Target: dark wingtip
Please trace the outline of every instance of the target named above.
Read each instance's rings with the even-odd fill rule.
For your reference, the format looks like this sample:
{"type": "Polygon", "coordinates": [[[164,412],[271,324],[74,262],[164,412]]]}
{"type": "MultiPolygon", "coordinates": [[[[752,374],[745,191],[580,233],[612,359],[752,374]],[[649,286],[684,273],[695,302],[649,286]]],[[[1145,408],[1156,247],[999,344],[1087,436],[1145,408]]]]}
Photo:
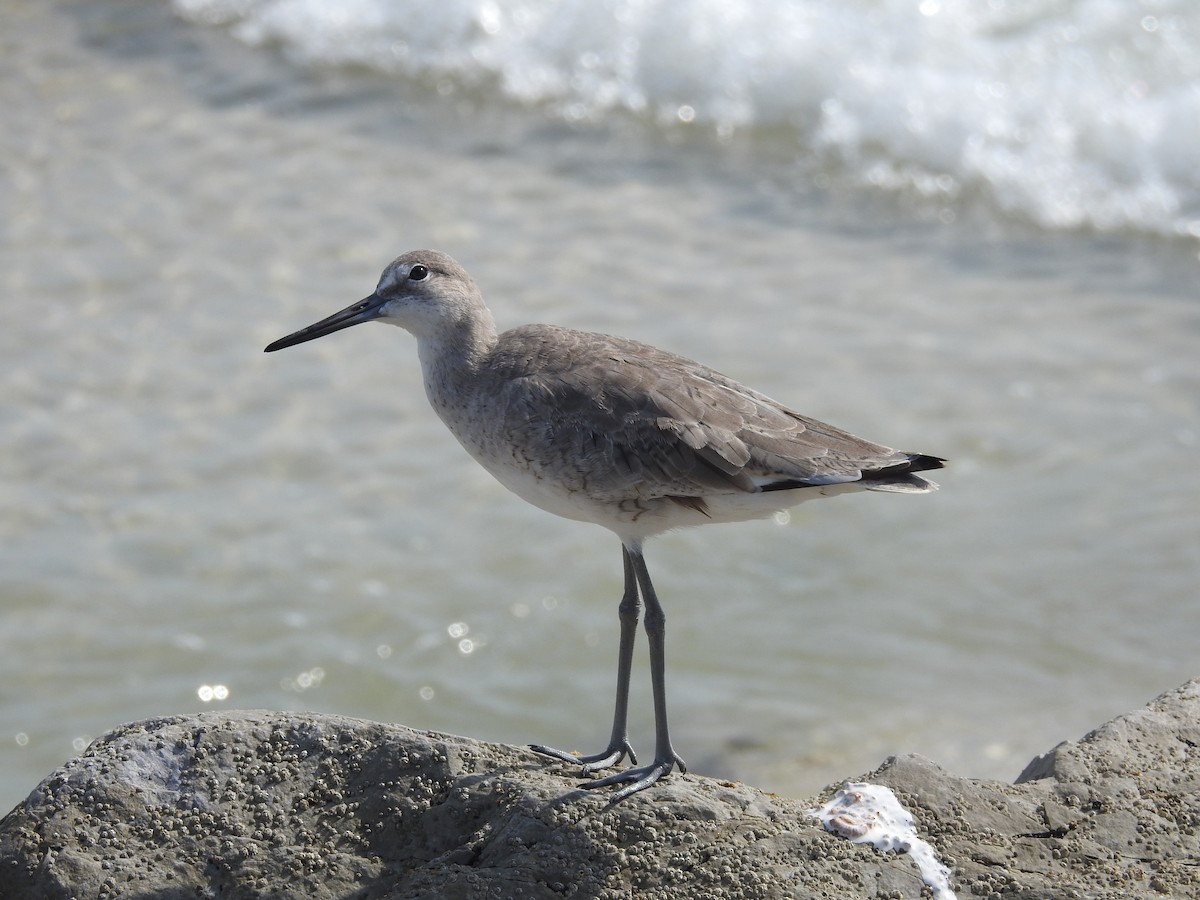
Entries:
{"type": "Polygon", "coordinates": [[[947,461],[946,459],[930,455],[920,454],[908,454],[908,462],[907,466],[903,467],[903,471],[914,472],[945,468],[947,461]]]}
{"type": "Polygon", "coordinates": [[[862,478],[863,482],[883,483],[896,479],[903,480],[905,476],[912,476],[912,483],[928,483],[913,474],[918,472],[944,468],[947,461],[943,458],[930,455],[907,453],[905,461],[876,469],[862,469],[862,478]]]}

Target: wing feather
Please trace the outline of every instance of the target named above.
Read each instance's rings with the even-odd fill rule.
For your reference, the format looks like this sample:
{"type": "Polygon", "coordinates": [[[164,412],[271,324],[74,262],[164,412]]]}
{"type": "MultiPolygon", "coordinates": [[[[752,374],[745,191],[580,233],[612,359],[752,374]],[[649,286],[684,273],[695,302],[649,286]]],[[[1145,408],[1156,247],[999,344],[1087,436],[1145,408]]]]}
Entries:
{"type": "Polygon", "coordinates": [[[506,427],[537,430],[528,446],[551,447],[559,464],[577,469],[588,493],[602,499],[690,498],[710,494],[835,484],[859,480],[881,470],[894,470],[894,479],[914,490],[924,490],[920,477],[902,472],[914,456],[859,438],[843,430],[804,416],[698,362],[631,340],[546,326],[529,326],[504,333],[490,367],[504,369],[507,378],[499,400],[506,412],[506,427]]]}

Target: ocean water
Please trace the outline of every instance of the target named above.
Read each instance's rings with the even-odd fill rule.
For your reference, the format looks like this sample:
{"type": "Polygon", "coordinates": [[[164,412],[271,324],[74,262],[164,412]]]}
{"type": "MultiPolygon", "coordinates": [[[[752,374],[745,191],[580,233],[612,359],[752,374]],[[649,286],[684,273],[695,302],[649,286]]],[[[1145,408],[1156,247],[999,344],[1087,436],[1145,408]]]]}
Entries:
{"type": "MultiPolygon", "coordinates": [[[[554,519],[509,495],[468,459],[426,406],[411,338],[369,325],[272,355],[262,346],[369,293],[386,261],[405,248],[434,245],[457,255],[481,284],[501,325],[546,321],[629,335],[696,357],[801,410],[890,445],[951,458],[933,496],[861,495],[805,505],[779,520],[675,533],[649,545],[647,558],[668,614],[668,687],[676,745],[694,770],[800,796],[869,770],[890,753],[919,752],[964,775],[1013,778],[1030,758],[1197,674],[1200,577],[1200,390],[1196,174],[1185,162],[1194,141],[1196,14],[1184,3],[868,4],[535,4],[53,2],[8,6],[0,33],[0,279],[5,301],[0,471],[0,807],[16,803],[55,766],[122,721],[215,708],[317,709],[498,740],[595,750],[608,734],[621,571],[617,541],[603,529],[554,519]]],[[[648,754],[653,733],[644,649],[638,648],[631,714],[633,744],[648,754]]]]}
{"type": "Polygon", "coordinates": [[[481,88],[570,121],[600,121],[618,111],[713,132],[722,140],[745,140],[747,131],[789,144],[806,169],[850,183],[951,201],[976,195],[1012,215],[1048,228],[1092,227],[1200,237],[1200,178],[1193,160],[1200,141],[1200,8],[1188,0],[882,0],[848,3],[837,0],[566,0],[406,2],[387,0],[176,0],[176,8],[195,21],[220,24],[253,47],[274,47],[302,66],[354,65],[435,85],[442,92],[481,88]]]}

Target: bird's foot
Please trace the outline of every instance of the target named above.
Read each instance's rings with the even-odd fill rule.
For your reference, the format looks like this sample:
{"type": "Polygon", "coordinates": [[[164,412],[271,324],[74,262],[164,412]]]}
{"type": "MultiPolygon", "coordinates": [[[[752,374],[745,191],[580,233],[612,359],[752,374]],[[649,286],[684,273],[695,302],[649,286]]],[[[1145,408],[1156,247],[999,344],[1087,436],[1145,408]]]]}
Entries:
{"type": "Polygon", "coordinates": [[[613,794],[609,801],[615,803],[654,784],[678,766],[680,773],[686,773],[686,763],[671,749],[668,754],[661,757],[656,756],[655,760],[646,766],[630,768],[583,784],[584,788],[591,789],[629,782],[629,784],[613,794]]]}
{"type": "Polygon", "coordinates": [[[627,756],[632,764],[636,765],[636,757],[627,740],[623,739],[611,743],[609,747],[599,753],[587,755],[578,755],[542,745],[530,744],[530,749],[540,754],[552,757],[567,762],[583,764],[580,774],[584,778],[595,772],[614,766],[627,756]]]}

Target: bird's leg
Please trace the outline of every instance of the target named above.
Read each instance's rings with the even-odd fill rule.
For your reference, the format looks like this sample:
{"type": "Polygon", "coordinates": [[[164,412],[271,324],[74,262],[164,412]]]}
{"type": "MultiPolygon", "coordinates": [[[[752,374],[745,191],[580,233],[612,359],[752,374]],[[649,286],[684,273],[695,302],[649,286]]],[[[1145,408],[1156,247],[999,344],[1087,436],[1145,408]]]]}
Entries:
{"type": "Polygon", "coordinates": [[[632,565],[642,597],[646,604],[645,627],[649,642],[652,686],[656,729],[655,758],[649,765],[631,768],[587,783],[583,787],[592,788],[627,782],[631,782],[611,797],[616,802],[653,784],[677,766],[681,772],[686,773],[686,765],[672,747],[667,720],[665,682],[665,615],[653,587],[639,546],[632,548],[626,547],[626,562],[632,565]]]}
{"type": "Polygon", "coordinates": [[[636,757],[628,741],[627,732],[628,698],[634,645],[640,609],[638,581],[629,551],[623,545],[624,581],[624,593],[619,607],[620,635],[616,697],[612,730],[608,746],[599,753],[581,756],[541,745],[530,745],[531,749],[539,753],[567,761],[584,763],[581,776],[618,764],[627,755],[632,763],[636,765],[636,757]]]}

